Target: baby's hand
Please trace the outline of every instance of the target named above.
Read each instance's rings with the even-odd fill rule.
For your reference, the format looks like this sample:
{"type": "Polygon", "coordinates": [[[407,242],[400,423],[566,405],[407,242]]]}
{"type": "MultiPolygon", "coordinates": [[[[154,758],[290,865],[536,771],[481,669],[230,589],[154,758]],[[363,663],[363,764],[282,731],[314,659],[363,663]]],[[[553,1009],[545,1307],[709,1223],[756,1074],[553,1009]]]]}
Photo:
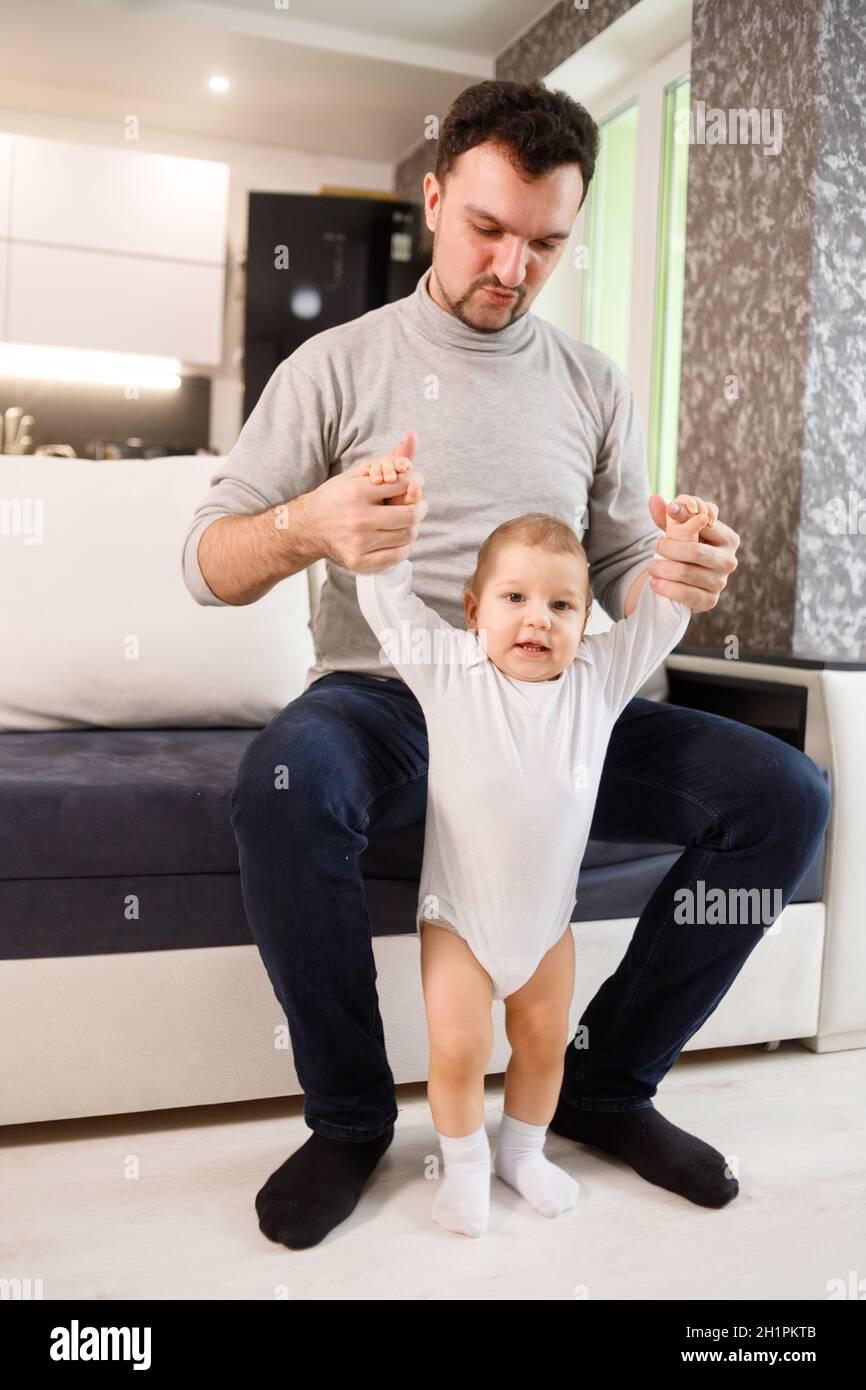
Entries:
{"type": "Polygon", "coordinates": [[[712,529],[715,525],[718,515],[718,508],[716,504],[688,494],[679,494],[673,501],[685,509],[678,520],[666,511],[666,538],[689,541],[698,539],[703,528],[712,529]]]}
{"type": "Polygon", "coordinates": [[[411,467],[410,461],[404,457],[398,457],[392,461],[386,457],[366,463],[359,470],[360,474],[368,476],[372,484],[394,483],[399,475],[411,467]]]}
{"type": "MultiPolygon", "coordinates": [[[[391,483],[396,481],[399,475],[412,468],[412,462],[404,456],[398,456],[392,460],[386,457],[363,464],[358,471],[361,476],[366,475],[373,484],[391,483]]],[[[385,503],[391,505],[414,505],[422,498],[423,480],[419,476],[418,480],[410,482],[403,493],[384,499],[385,503]]]]}

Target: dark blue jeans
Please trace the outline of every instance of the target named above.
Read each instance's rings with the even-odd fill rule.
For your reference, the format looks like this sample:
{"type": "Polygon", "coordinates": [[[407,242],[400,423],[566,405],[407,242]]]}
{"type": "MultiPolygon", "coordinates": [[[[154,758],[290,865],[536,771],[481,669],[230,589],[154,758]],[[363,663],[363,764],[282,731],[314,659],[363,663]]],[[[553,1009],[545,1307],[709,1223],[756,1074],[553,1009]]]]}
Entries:
{"type": "MultiPolygon", "coordinates": [[[[380,1136],[397,1117],[393,1076],[387,1058],[361,864],[369,835],[397,833],[425,820],[428,748],[425,718],[416,698],[403,681],[334,671],[316,680],[251,741],[242,758],[231,795],[231,821],[238,847],[243,898],[248,923],[288,1023],[297,1074],[304,1091],[306,1125],[326,1137],[362,1141],[380,1136]]],[[[607,750],[590,837],[604,841],[684,845],[685,849],[646,903],[622,962],[591,1000],[580,1019],[590,1046],[566,1048],[562,1098],[581,1109],[617,1111],[646,1107],[688,1040],[715,1009],[767,928],[765,924],[677,924],[677,889],[748,889],[779,889],[785,906],[817,853],[829,816],[829,795],[812,759],[782,741],[731,719],[635,697],[616,721],[607,750]]]]}

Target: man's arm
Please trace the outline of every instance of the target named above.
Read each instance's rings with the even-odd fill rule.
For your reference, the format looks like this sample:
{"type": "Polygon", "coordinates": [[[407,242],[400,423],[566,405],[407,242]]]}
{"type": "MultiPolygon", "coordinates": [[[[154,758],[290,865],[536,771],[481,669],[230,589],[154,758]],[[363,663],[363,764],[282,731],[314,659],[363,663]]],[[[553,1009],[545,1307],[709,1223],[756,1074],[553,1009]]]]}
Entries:
{"type": "MultiPolygon", "coordinates": [[[[394,481],[374,488],[358,467],[327,479],[315,489],[251,515],[221,516],[202,525],[188,535],[187,548],[196,550],[195,565],[199,591],[204,587],[206,602],[240,605],[252,603],[269,591],[277,582],[301,571],[322,557],[356,572],[372,572],[408,557],[409,550],[428,505],[422,494],[423,473],[410,467],[394,481]]],[[[374,464],[391,461],[406,439],[402,442],[374,464]]]]}
{"type": "Polygon", "coordinates": [[[306,504],[302,500],[327,480],[336,445],[335,408],[330,394],[291,358],[284,359],[272,374],[229,455],[216,463],[210,488],[195,510],[183,542],[181,561],[184,583],[196,602],[204,605],[247,604],[262,596],[280,580],[308,566],[309,541],[302,538],[298,524],[306,504]]]}
{"type": "Polygon", "coordinates": [[[709,547],[712,530],[727,531],[725,527],[718,528],[718,508],[716,504],[691,495],[680,494],[668,505],[660,494],[653,494],[650,500],[650,510],[657,524],[666,531],[658,537],[650,560],[628,589],[624,602],[624,617],[629,617],[636,607],[642,588],[654,576],[662,586],[659,591],[690,608],[694,612],[701,612],[711,605],[704,600],[702,594],[686,582],[679,583],[670,577],[666,582],[664,561],[659,562],[659,556],[694,543],[703,535],[706,541],[707,557],[702,568],[684,559],[675,566],[677,574],[687,565],[694,571],[694,584],[699,585],[704,582],[716,592],[725,585],[713,579],[713,571],[725,573],[736,567],[737,561],[732,554],[728,563],[728,547],[726,540],[714,550],[709,547]],[[709,519],[706,526],[695,532],[690,517],[705,513],[709,519]],[[677,515],[685,516],[685,523],[674,520],[677,515]]]}
{"type": "Polygon", "coordinates": [[[649,492],[646,449],[642,425],[630,383],[612,361],[603,358],[605,370],[599,385],[607,429],[599,449],[588,499],[588,530],[583,542],[590,564],[589,577],[593,593],[614,622],[630,615],[642,587],[644,570],[654,557],[653,547],[658,534],[653,528],[648,511],[649,492]],[[626,598],[631,598],[631,610],[626,607],[626,598]]]}
{"type": "Polygon", "coordinates": [[[665,527],[665,534],[658,538],[646,569],[631,583],[625,602],[625,617],[629,616],[640,595],[644,583],[654,579],[657,592],[685,605],[694,613],[704,612],[714,607],[727,583],[727,577],[737,566],[736,551],[740,543],[739,535],[719,520],[717,504],[689,494],[681,494],[669,505],[659,493],[650,497],[650,511],[659,528],[665,527]],[[696,514],[696,508],[711,518],[697,534],[685,539],[687,528],[673,520],[677,515],[696,514]]]}
{"type": "Polygon", "coordinates": [[[226,603],[241,606],[255,602],[280,581],[303,570],[323,556],[315,544],[309,516],[309,493],[255,515],[218,518],[205,529],[199,538],[197,556],[202,575],[213,594],[226,603]]]}

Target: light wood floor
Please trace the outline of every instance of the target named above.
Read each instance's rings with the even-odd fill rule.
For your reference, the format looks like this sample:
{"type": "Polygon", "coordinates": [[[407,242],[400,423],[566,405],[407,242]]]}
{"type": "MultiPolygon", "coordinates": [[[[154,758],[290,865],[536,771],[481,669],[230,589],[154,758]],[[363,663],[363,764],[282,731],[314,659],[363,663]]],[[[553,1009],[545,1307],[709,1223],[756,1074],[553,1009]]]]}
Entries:
{"type": "MultiPolygon", "coordinates": [[[[537,1214],[497,1178],[493,1180],[490,1228],[477,1240],[444,1231],[429,1216],[436,1185],[424,1176],[426,1158],[438,1153],[424,1085],[400,1087],[395,1138],[352,1216],[313,1250],[294,1252],[268,1242],[258,1229],[252,1199],[264,1180],[308,1135],[300,1098],[11,1127],[0,1131],[0,1277],[42,1278],[45,1299],[171,1299],[468,1300],[679,1299],[826,1300],[829,1279],[866,1278],[866,1050],[816,1055],[790,1041],[771,1054],[755,1046],[682,1054],[654,1099],[667,1118],[708,1140],[736,1164],[741,1193],[721,1211],[704,1209],[646,1183],[620,1162],[550,1134],[545,1152],[582,1184],[577,1208],[553,1220],[537,1214]]],[[[493,1149],[502,1106],[502,1077],[487,1082],[487,1127],[493,1149]]]]}

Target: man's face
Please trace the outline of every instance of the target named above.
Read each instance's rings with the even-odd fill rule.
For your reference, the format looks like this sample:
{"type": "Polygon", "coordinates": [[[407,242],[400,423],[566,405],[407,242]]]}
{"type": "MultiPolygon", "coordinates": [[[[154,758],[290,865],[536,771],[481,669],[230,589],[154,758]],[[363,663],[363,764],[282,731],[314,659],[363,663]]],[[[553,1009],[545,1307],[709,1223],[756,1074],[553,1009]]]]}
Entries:
{"type": "Polygon", "coordinates": [[[435,302],[480,332],[496,332],[526,313],[561,257],[584,194],[579,164],[565,164],[534,180],[528,180],[515,167],[501,147],[487,141],[460,155],[447,178],[444,195],[433,173],[424,176],[425,218],[434,235],[430,293],[435,302]],[[498,290],[509,297],[497,298],[488,291],[498,290]]]}
{"type": "Polygon", "coordinates": [[[470,592],[464,596],[464,612],[468,629],[480,630],[487,657],[505,674],[527,681],[554,679],[573,662],[588,619],[587,605],[590,595],[586,566],[580,557],[514,541],[500,544],[495,550],[478,598],[470,592]]]}

